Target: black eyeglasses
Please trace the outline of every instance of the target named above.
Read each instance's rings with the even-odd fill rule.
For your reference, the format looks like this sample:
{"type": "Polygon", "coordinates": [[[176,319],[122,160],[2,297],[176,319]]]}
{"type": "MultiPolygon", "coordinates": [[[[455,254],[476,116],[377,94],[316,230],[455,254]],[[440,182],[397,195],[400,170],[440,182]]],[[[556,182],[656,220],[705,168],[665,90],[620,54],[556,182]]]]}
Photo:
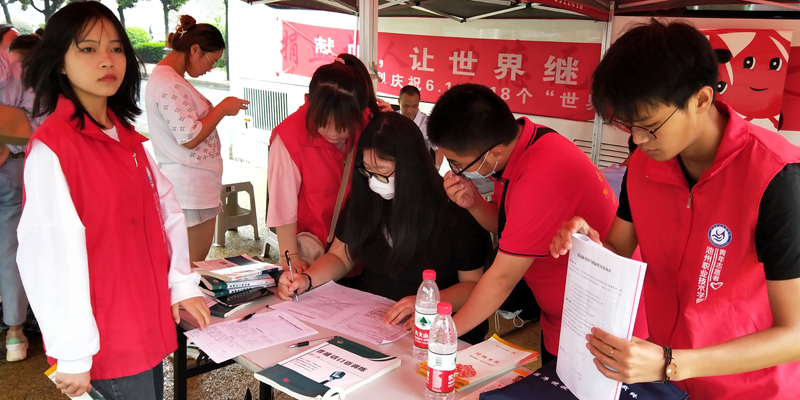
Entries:
{"type": "Polygon", "coordinates": [[[393,172],[388,176],[375,173],[368,170],[363,166],[365,165],[361,165],[357,167],[358,171],[364,176],[368,178],[370,178],[374,176],[378,181],[385,184],[389,183],[389,178],[396,172],[393,172]]]}
{"type": "Polygon", "coordinates": [[[480,160],[493,148],[503,143],[498,143],[493,145],[487,149],[465,167],[464,168],[460,168],[453,163],[450,159],[447,159],[451,169],[455,174],[457,176],[462,176],[466,171],[468,169],[480,160]]]}
{"type": "Polygon", "coordinates": [[[628,133],[635,134],[645,138],[649,140],[656,140],[657,138],[655,134],[660,128],[664,126],[667,122],[680,108],[676,108],[659,126],[652,130],[640,126],[634,125],[628,125],[618,120],[611,119],[612,123],[616,128],[628,133]]]}

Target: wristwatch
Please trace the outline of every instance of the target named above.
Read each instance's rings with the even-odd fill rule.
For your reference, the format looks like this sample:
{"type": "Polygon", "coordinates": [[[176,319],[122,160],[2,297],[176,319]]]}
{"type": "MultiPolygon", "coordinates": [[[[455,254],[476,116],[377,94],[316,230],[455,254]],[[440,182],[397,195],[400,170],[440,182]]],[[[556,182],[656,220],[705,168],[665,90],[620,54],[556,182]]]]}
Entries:
{"type": "Polygon", "coordinates": [[[663,378],[661,382],[666,383],[670,381],[677,373],[677,366],[672,356],[672,348],[668,345],[664,345],[664,351],[665,361],[664,374],[663,378]]]}

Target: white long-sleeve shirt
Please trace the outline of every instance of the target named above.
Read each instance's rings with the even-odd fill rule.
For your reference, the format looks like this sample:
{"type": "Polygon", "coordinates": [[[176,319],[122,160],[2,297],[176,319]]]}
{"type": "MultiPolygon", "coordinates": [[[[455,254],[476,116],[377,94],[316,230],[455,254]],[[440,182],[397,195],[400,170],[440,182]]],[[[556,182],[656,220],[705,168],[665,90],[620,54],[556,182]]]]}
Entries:
{"type": "MultiPolygon", "coordinates": [[[[47,355],[58,360],[58,372],[74,374],[89,371],[92,366],[92,358],[99,350],[99,335],[91,304],[85,229],[74,206],[66,179],[57,156],[49,147],[40,141],[33,140],[27,157],[24,175],[26,202],[17,231],[19,242],[17,260],[25,289],[42,331],[47,348],[47,355]]],[[[168,276],[171,304],[202,295],[198,287],[199,275],[190,269],[187,234],[183,212],[175,196],[173,186],[159,170],[149,152],[145,151],[157,184],[162,216],[166,231],[170,254],[170,267],[168,276]]],[[[116,128],[103,131],[114,139],[119,140],[116,128]]]]}

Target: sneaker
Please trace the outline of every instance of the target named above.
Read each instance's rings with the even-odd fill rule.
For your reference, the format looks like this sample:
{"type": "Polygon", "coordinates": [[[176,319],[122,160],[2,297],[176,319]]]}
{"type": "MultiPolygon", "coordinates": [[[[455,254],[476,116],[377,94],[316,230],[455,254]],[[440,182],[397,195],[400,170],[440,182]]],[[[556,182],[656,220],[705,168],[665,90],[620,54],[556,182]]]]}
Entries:
{"type": "Polygon", "coordinates": [[[15,362],[24,360],[27,356],[28,342],[27,338],[23,336],[24,337],[19,338],[15,337],[7,337],[6,344],[7,353],[6,358],[8,362],[15,362]]]}

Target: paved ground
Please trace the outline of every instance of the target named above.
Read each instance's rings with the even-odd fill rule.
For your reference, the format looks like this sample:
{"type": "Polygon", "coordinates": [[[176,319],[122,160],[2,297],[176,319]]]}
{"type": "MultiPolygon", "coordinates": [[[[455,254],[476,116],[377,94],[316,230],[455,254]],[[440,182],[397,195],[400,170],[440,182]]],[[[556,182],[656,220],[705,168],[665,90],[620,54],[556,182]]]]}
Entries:
{"type": "MultiPolygon", "coordinates": [[[[65,398],[43,374],[48,367],[42,346],[41,337],[36,334],[28,334],[31,344],[28,359],[22,362],[14,363],[5,363],[5,347],[0,345],[0,400],[59,400],[65,398]]],[[[224,181],[229,182],[250,181],[254,187],[257,214],[260,222],[259,227],[260,240],[255,240],[251,227],[241,227],[237,232],[229,231],[226,236],[226,247],[212,247],[209,255],[210,259],[242,254],[257,256],[262,254],[266,232],[264,224],[266,193],[266,169],[231,160],[225,160],[224,165],[224,181]]],[[[258,389],[258,383],[250,371],[236,364],[189,380],[189,400],[235,400],[242,399],[248,386],[255,395],[258,389]]],[[[201,80],[192,82],[214,105],[228,95],[227,85],[224,81],[224,73],[213,71],[201,80]]],[[[536,322],[507,337],[512,343],[538,351],[540,346],[540,328],[536,322]]],[[[165,400],[172,400],[172,359],[168,358],[164,361],[165,373],[165,400]]],[[[237,129],[237,122],[231,118],[226,118],[219,128],[221,134],[227,129],[237,129]]],[[[142,115],[135,124],[139,132],[147,135],[146,118],[142,115]]],[[[513,328],[509,321],[501,320],[500,332],[506,332],[513,328]]],[[[250,208],[247,195],[239,196],[240,205],[250,208]]],[[[542,364],[537,361],[528,367],[537,368],[542,364]]],[[[278,399],[283,400],[290,399],[284,394],[279,394],[278,399]]],[[[271,257],[277,261],[277,251],[273,249],[271,257]]],[[[146,82],[142,82],[142,97],[146,82]]],[[[420,379],[420,385],[425,384],[420,379]]]]}

